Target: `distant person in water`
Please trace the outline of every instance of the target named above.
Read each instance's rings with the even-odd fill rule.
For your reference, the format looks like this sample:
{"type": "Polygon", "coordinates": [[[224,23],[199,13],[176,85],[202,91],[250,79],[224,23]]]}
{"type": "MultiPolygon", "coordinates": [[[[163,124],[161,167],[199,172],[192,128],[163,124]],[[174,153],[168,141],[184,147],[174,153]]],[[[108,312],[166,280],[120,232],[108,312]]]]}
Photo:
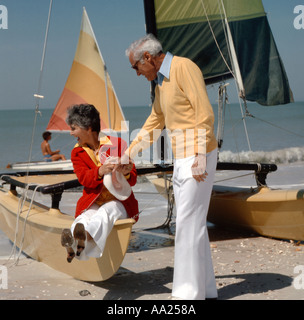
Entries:
{"type": "Polygon", "coordinates": [[[47,131],[46,131],[42,134],[43,140],[43,141],[41,144],[41,150],[44,157],[44,161],[50,162],[53,161],[62,160],[66,160],[65,156],[61,154],[60,155],[60,150],[52,151],[50,147],[49,140],[51,140],[51,132],[47,131]]]}

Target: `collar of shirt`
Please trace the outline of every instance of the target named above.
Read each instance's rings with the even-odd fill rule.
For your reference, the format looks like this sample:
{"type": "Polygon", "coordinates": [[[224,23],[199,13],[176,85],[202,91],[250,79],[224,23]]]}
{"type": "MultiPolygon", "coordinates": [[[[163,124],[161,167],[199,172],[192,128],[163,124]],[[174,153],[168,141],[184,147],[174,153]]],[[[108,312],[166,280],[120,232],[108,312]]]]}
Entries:
{"type": "Polygon", "coordinates": [[[173,57],[173,55],[169,52],[167,52],[165,57],[159,70],[157,74],[157,79],[155,79],[155,82],[159,85],[161,86],[164,78],[165,76],[168,80],[170,75],[170,70],[173,57]]]}

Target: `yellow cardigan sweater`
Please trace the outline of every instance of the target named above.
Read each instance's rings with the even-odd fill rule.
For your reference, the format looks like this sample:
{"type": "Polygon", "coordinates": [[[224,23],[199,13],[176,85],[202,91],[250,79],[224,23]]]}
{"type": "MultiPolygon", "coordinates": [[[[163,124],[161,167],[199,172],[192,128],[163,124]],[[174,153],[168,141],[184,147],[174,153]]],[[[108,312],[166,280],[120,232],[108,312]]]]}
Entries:
{"type": "Polygon", "coordinates": [[[150,116],[147,119],[143,127],[129,147],[128,154],[133,158],[142,149],[144,149],[157,140],[162,129],[166,126],[171,142],[173,152],[175,159],[191,156],[198,153],[205,154],[214,150],[217,146],[217,142],[214,133],[214,116],[212,107],[209,101],[203,76],[198,66],[189,59],[181,57],[174,56],[171,63],[169,80],[165,76],[161,85],[157,85],[155,91],[155,98],[150,116]]]}

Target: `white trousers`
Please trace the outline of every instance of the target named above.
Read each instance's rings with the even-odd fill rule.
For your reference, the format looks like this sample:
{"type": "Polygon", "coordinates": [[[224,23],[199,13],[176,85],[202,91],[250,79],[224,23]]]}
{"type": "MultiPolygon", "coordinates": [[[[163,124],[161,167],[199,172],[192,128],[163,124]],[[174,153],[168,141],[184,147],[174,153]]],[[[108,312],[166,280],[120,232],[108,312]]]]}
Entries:
{"type": "Polygon", "coordinates": [[[174,193],[176,204],[176,226],[175,245],[174,270],[172,296],[183,299],[198,300],[217,297],[217,291],[211,255],[210,246],[206,221],[215,174],[217,161],[217,149],[207,154],[207,166],[206,170],[208,174],[207,179],[203,182],[197,182],[192,176],[191,168],[195,156],[187,158],[175,160],[174,164],[173,183],[174,193]]]}
{"type": "MultiPolygon", "coordinates": [[[[94,241],[85,241],[85,249],[81,252],[80,256],[75,256],[80,260],[86,260],[90,257],[98,258],[101,257],[106,243],[107,238],[113,227],[116,221],[116,220],[128,218],[127,212],[121,202],[114,200],[116,201],[111,201],[100,206],[94,204],[87,210],[77,217],[72,224],[71,229],[72,234],[77,223],[82,223],[86,231],[90,234],[94,241]]],[[[77,244],[75,240],[73,248],[76,253],[77,244]]]]}

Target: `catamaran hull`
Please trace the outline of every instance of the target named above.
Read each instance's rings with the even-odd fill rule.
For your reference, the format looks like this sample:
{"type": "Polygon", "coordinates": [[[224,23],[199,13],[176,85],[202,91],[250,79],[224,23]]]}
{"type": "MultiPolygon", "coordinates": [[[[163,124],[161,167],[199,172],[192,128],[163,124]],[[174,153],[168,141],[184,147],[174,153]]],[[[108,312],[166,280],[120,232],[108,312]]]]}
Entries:
{"type": "MultiPolygon", "coordinates": [[[[29,203],[25,203],[24,207],[19,217],[18,230],[16,242],[17,246],[22,248],[22,251],[35,260],[42,262],[54,269],[69,275],[77,279],[87,281],[102,281],[108,279],[117,271],[123,260],[127,250],[132,227],[134,220],[130,219],[121,220],[117,221],[107,240],[106,246],[102,257],[97,259],[91,258],[86,261],[81,261],[74,259],[71,264],[66,262],[66,250],[61,245],[61,234],[63,229],[71,226],[74,218],[70,216],[63,214],[58,210],[50,209],[39,204],[34,204],[29,212],[29,203]],[[24,224],[26,220],[26,227],[24,232],[24,224]]],[[[10,192],[0,191],[0,228],[13,243],[15,240],[15,233],[17,221],[18,204],[19,198],[10,192]]]]}
{"type": "MultiPolygon", "coordinates": [[[[224,186],[214,186],[213,188],[207,220],[212,223],[225,227],[240,230],[248,229],[260,235],[280,239],[299,240],[304,241],[304,189],[288,190],[279,189],[279,190],[270,189],[266,187],[258,188],[239,188],[224,186]]],[[[154,185],[159,193],[166,197],[171,191],[165,185],[166,181],[163,177],[150,180],[154,185]]]]}
{"type": "Polygon", "coordinates": [[[73,166],[71,160],[64,160],[62,161],[54,161],[48,162],[44,161],[32,162],[25,162],[15,163],[10,166],[14,170],[50,170],[54,171],[67,170],[73,170],[73,166]]]}
{"type": "Polygon", "coordinates": [[[218,186],[214,186],[207,218],[209,222],[219,225],[240,230],[245,229],[250,230],[264,236],[282,239],[297,240],[304,241],[304,189],[292,190],[274,190],[266,187],[253,189],[251,188],[239,188],[218,186]]]}

